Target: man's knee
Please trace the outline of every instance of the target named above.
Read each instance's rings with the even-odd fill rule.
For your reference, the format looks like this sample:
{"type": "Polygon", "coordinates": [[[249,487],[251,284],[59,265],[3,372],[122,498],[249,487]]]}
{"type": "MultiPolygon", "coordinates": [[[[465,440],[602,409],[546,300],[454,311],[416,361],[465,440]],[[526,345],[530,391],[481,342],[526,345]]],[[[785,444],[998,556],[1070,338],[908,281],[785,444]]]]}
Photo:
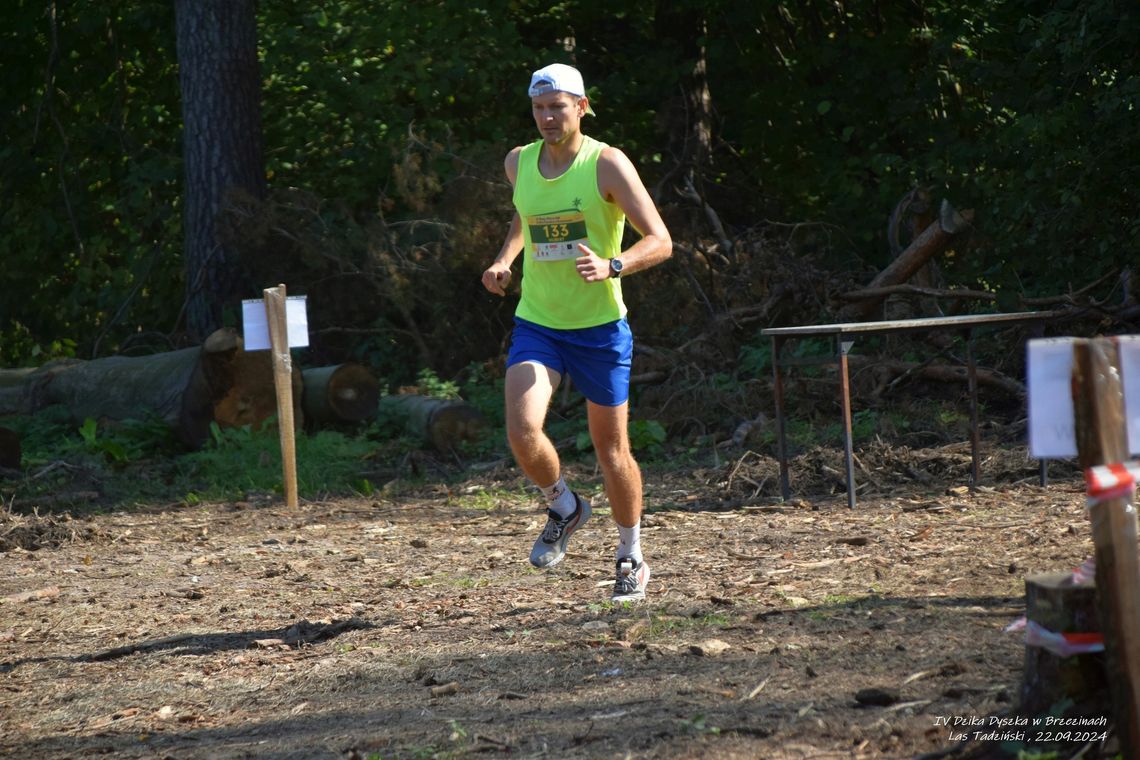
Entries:
{"type": "Polygon", "coordinates": [[[637,465],[627,442],[616,441],[607,441],[600,445],[595,440],[595,454],[600,466],[605,470],[618,473],[632,469],[636,469],[637,465]]]}

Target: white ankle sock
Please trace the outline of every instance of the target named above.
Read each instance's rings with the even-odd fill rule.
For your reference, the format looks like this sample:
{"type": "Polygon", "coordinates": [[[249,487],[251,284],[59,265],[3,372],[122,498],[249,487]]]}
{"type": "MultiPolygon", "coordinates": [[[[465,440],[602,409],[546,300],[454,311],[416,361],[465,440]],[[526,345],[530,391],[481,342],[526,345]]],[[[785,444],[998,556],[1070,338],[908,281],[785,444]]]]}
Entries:
{"type": "Polygon", "coordinates": [[[643,557],[640,542],[640,520],[634,527],[627,527],[618,525],[619,537],[619,543],[616,552],[616,558],[619,559],[626,557],[633,559],[636,564],[643,561],[643,557]]]}
{"type": "Polygon", "coordinates": [[[543,494],[547,499],[549,508],[554,511],[562,517],[567,517],[575,512],[577,505],[577,501],[573,493],[568,487],[561,476],[557,482],[547,487],[539,487],[543,494]]]}

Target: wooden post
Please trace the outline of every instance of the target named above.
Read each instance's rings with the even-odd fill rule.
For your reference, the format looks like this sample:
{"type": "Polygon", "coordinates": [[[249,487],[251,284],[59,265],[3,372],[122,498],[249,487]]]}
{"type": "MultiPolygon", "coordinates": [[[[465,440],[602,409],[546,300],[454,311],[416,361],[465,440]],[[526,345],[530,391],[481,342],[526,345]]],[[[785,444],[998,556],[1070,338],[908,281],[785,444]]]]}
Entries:
{"type": "Polygon", "coordinates": [[[277,400],[279,435],[282,454],[286,505],[290,507],[298,507],[295,449],[295,430],[292,381],[292,363],[288,337],[288,327],[286,307],[286,286],[282,284],[274,288],[268,288],[263,291],[267,320],[277,400]]]}
{"type": "MultiPolygon", "coordinates": [[[[1133,502],[1134,488],[1128,496],[1103,500],[1089,507],[1096,562],[1096,581],[1107,668],[1119,739],[1124,757],[1140,757],[1140,562],[1137,555],[1137,520],[1133,502]]],[[[1129,457],[1123,402],[1123,394],[1116,344],[1108,338],[1075,341],[1072,383],[1076,434],[1079,464],[1084,469],[1099,465],[1126,462],[1129,457]]]]}

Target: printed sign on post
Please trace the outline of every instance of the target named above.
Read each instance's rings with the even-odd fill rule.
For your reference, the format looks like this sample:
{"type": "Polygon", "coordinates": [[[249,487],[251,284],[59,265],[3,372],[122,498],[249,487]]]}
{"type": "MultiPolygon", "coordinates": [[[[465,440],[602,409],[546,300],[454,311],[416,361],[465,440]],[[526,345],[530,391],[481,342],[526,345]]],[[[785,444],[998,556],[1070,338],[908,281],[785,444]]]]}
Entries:
{"type": "MultiPolygon", "coordinates": [[[[267,350],[271,347],[267,321],[265,301],[261,299],[250,299],[242,301],[244,347],[245,351],[267,350]]],[[[288,296],[286,300],[286,308],[288,343],[290,348],[308,347],[309,343],[306,306],[306,296],[288,296]]]]}
{"type": "MultiPolygon", "coordinates": [[[[1029,442],[1030,456],[1038,458],[1067,458],[1077,456],[1074,414],[1071,385],[1074,338],[1032,339],[1027,344],[1028,403],[1029,442]]],[[[1129,448],[1131,454],[1140,454],[1140,336],[1117,336],[1129,448]]]]}
{"type": "Polygon", "coordinates": [[[1119,341],[1120,368],[1121,372],[1129,449],[1131,454],[1140,454],[1140,336],[1124,336],[1119,341]]]}

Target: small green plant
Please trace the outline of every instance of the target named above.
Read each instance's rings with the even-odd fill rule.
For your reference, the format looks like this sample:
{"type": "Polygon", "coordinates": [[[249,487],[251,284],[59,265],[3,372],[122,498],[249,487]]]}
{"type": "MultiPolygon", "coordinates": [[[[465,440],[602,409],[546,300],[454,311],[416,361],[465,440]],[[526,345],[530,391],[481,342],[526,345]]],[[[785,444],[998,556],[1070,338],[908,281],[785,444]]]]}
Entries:
{"type": "Polygon", "coordinates": [[[877,432],[879,425],[879,416],[878,412],[872,409],[863,409],[852,414],[852,436],[854,440],[864,440],[869,439],[877,432]]]}
{"type": "Polygon", "coordinates": [[[717,727],[708,725],[706,718],[703,714],[698,714],[690,719],[681,719],[678,721],[683,730],[691,733],[705,735],[718,735],[721,730],[717,727]]]}
{"type": "Polygon", "coordinates": [[[458,720],[452,719],[448,724],[451,731],[449,738],[451,742],[459,742],[465,740],[468,736],[467,730],[460,724],[458,720]]]}
{"type": "Polygon", "coordinates": [[[422,368],[417,375],[417,387],[422,395],[444,399],[460,399],[460,390],[457,383],[441,380],[435,372],[429,368],[422,368]]]}
{"type": "Polygon", "coordinates": [[[125,464],[129,458],[127,451],[121,444],[113,440],[99,437],[97,422],[92,418],[88,417],[80,427],[79,432],[89,453],[96,454],[102,454],[111,462],[117,464],[125,464]]]}

